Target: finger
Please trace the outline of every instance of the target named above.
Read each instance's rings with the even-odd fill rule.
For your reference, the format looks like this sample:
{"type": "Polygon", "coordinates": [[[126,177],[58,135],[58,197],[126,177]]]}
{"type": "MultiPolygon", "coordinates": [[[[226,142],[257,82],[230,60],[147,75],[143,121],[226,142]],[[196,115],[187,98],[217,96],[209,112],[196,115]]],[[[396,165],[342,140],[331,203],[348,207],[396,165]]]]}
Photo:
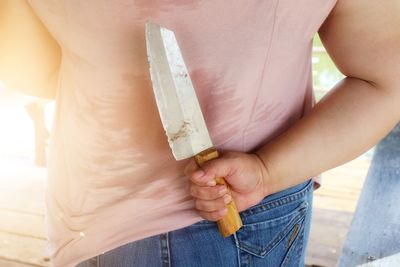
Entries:
{"type": "Polygon", "coordinates": [[[220,159],[215,159],[208,162],[202,166],[202,169],[197,170],[191,174],[191,181],[201,186],[212,186],[216,184],[215,179],[219,177],[227,177],[232,174],[232,172],[235,166],[233,165],[234,163],[231,159],[219,158],[220,159]]]}
{"type": "Polygon", "coordinates": [[[202,211],[211,212],[220,210],[224,209],[229,202],[231,202],[232,198],[229,194],[224,195],[224,196],[214,200],[208,200],[196,199],[195,202],[195,206],[197,210],[202,211]]]}
{"type": "Polygon", "coordinates": [[[218,185],[214,187],[205,186],[199,186],[193,183],[192,183],[190,187],[190,192],[193,197],[196,198],[203,200],[214,200],[219,198],[223,196],[228,193],[228,188],[224,185],[218,185]]]}
{"type": "Polygon", "coordinates": [[[226,215],[228,211],[226,207],[225,209],[218,211],[210,212],[198,211],[198,212],[202,218],[203,218],[210,221],[217,221],[221,219],[226,215]]]}
{"type": "Polygon", "coordinates": [[[215,186],[216,184],[215,177],[211,174],[207,174],[204,170],[200,169],[198,169],[191,174],[190,177],[191,182],[198,185],[199,186],[215,186]]]}
{"type": "Polygon", "coordinates": [[[200,186],[215,186],[216,183],[213,178],[214,177],[208,176],[203,177],[205,174],[204,170],[198,167],[197,162],[196,164],[195,160],[191,160],[186,166],[184,170],[184,175],[189,176],[191,181],[196,184],[200,186]],[[199,177],[201,177],[203,178],[199,178],[199,177]]]}
{"type": "Polygon", "coordinates": [[[185,167],[184,170],[184,174],[187,176],[191,176],[193,172],[197,170],[198,168],[199,170],[199,168],[194,159],[192,159],[192,161],[191,159],[185,167]]]}

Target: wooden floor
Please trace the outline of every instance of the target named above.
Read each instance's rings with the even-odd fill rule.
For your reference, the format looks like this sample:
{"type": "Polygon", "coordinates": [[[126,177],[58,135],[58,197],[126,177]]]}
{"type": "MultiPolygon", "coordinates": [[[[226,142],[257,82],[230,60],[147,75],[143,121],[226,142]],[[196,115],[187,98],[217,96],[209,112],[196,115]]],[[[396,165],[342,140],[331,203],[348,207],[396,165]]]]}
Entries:
{"type": "Polygon", "coordinates": [[[309,243],[306,259],[306,263],[310,265],[332,267],[336,265],[340,252],[354,213],[361,190],[371,161],[365,157],[361,157],[357,159],[323,174],[322,187],[316,191],[314,195],[313,212],[313,218],[309,243]]]}
{"type": "MultiPolygon", "coordinates": [[[[45,251],[46,240],[44,226],[44,202],[45,170],[34,167],[28,159],[14,158],[0,158],[0,169],[3,170],[0,176],[0,267],[50,266],[45,251]]],[[[344,239],[351,220],[369,163],[368,159],[362,158],[323,174],[323,186],[315,192],[313,222],[306,261],[308,265],[321,266],[335,266],[344,239]]]]}
{"type": "Polygon", "coordinates": [[[33,166],[29,159],[13,158],[0,158],[0,219],[0,266],[9,267],[13,266],[17,267],[28,266],[50,266],[45,251],[46,242],[44,224],[44,198],[45,170],[33,166]]]}

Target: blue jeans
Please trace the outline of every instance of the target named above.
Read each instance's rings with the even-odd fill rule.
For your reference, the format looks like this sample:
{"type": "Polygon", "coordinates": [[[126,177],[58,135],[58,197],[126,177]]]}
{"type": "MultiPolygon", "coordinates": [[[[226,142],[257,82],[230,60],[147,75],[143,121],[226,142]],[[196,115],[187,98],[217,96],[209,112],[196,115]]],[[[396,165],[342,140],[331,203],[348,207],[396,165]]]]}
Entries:
{"type": "Polygon", "coordinates": [[[258,204],[240,213],[244,226],[235,234],[224,239],[220,234],[215,223],[204,220],[184,228],[154,236],[127,244],[81,263],[77,267],[170,267],[203,267],[268,266],[272,267],[287,266],[292,267],[304,266],[304,261],[311,220],[313,182],[311,180],[288,189],[271,195],[265,198],[258,204]]]}

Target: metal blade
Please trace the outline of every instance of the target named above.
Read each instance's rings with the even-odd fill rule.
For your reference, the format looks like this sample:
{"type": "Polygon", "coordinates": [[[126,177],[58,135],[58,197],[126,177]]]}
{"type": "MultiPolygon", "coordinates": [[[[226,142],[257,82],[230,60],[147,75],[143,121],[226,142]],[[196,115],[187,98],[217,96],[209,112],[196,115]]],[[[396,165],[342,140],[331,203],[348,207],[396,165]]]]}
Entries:
{"type": "Polygon", "coordinates": [[[154,23],[146,22],[146,35],[147,53],[150,66],[151,79],[153,84],[153,89],[161,119],[171,148],[174,156],[178,160],[191,157],[204,150],[213,146],[189,75],[174,34],[173,32],[154,23]]]}

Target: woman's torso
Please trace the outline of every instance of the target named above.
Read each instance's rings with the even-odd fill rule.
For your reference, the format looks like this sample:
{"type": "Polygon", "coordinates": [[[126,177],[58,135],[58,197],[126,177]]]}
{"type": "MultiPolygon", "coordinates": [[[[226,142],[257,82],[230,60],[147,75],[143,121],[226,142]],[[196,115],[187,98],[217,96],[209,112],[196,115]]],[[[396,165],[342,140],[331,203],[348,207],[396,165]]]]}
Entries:
{"type": "Polygon", "coordinates": [[[181,1],[141,0],[91,1],[46,1],[30,0],[31,6],[62,48],[62,61],[51,145],[48,188],[46,197],[48,210],[49,248],[57,266],[72,264],[134,240],[186,226],[202,219],[195,213],[187,188],[187,181],[182,172],[186,161],[176,162],[168,145],[156,107],[149,76],[143,23],[150,20],[174,31],[180,45],[214,144],[221,150],[252,151],[276,136],[298,120],[312,105],[311,76],[311,39],[334,4],[335,0],[309,0],[303,1],[277,0],[253,1],[181,1]]]}

